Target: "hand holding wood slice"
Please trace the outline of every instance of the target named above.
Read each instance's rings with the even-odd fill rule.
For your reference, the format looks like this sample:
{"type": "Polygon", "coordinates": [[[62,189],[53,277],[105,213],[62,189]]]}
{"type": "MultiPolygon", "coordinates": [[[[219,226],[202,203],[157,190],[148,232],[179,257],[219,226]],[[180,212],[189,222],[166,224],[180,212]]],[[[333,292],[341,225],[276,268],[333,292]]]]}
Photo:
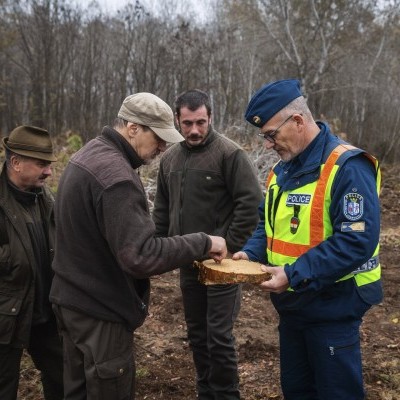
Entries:
{"type": "Polygon", "coordinates": [[[245,260],[241,259],[242,260],[223,259],[220,264],[216,263],[213,259],[209,259],[201,262],[194,261],[194,265],[199,268],[199,281],[206,285],[221,284],[250,283],[258,284],[271,279],[271,274],[267,272],[262,271],[260,263],[245,260]]]}

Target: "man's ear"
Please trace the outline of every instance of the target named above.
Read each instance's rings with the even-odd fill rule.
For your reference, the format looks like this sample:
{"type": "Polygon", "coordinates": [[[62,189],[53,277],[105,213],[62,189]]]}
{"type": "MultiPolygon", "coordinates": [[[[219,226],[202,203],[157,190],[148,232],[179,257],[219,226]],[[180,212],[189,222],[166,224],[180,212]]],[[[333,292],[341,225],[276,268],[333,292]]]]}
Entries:
{"type": "Polygon", "coordinates": [[[17,172],[21,171],[20,170],[21,158],[16,155],[11,155],[10,160],[10,166],[17,172]]]}
{"type": "Polygon", "coordinates": [[[305,127],[305,120],[302,114],[294,114],[292,118],[296,122],[297,126],[300,130],[301,132],[305,127]]]}
{"type": "Polygon", "coordinates": [[[127,126],[128,134],[129,138],[134,138],[136,135],[138,131],[138,124],[130,122],[128,122],[127,126]]]}

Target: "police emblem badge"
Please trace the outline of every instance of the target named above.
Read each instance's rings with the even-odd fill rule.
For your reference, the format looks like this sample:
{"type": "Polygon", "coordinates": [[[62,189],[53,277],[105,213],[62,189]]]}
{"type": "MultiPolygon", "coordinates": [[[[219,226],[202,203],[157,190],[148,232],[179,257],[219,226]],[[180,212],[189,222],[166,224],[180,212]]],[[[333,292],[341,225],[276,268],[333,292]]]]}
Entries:
{"type": "Polygon", "coordinates": [[[300,222],[299,218],[296,217],[292,217],[290,221],[290,231],[293,235],[294,234],[297,232],[300,222]]]}
{"type": "Polygon", "coordinates": [[[253,118],[253,122],[258,125],[259,123],[260,125],[261,120],[262,119],[258,116],[254,116],[253,118]]]}
{"type": "Polygon", "coordinates": [[[363,214],[364,202],[363,196],[357,193],[349,193],[344,196],[343,211],[346,218],[351,221],[355,221],[361,218],[363,214]]]}

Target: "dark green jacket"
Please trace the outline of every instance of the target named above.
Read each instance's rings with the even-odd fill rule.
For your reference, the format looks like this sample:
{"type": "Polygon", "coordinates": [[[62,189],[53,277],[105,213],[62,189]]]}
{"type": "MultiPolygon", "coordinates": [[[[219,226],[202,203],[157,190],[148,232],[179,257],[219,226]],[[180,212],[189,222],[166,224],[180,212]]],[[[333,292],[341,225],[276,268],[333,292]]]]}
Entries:
{"type": "Polygon", "coordinates": [[[262,192],[254,168],[245,152],[238,144],[212,130],[203,145],[190,148],[183,142],[172,146],[162,156],[159,170],[153,218],[159,236],[171,236],[203,231],[208,234],[221,236],[226,239],[228,250],[232,253],[240,250],[257,225],[258,221],[258,206],[262,198],[262,192]]]}
{"type": "MultiPolygon", "coordinates": [[[[34,250],[32,246],[30,235],[25,221],[20,214],[19,207],[8,186],[5,165],[0,176],[0,211],[1,215],[0,226],[0,333],[0,344],[10,344],[16,347],[26,347],[29,341],[35,294],[35,284],[36,274],[34,250]]],[[[50,258],[52,258],[53,250],[54,227],[53,206],[53,195],[45,188],[42,195],[38,196],[42,218],[45,224],[45,229],[49,231],[49,244],[50,258]]]]}

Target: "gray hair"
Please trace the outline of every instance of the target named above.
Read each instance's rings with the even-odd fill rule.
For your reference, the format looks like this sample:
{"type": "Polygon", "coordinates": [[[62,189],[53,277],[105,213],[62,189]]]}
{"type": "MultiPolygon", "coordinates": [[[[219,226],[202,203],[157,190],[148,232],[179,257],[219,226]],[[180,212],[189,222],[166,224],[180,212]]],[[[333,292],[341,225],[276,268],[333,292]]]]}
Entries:
{"type": "Polygon", "coordinates": [[[297,113],[298,114],[302,114],[306,119],[311,120],[313,119],[312,114],[307,104],[306,100],[303,96],[299,96],[301,97],[296,98],[280,111],[285,114],[288,118],[289,115],[297,113]]]}
{"type": "Polygon", "coordinates": [[[113,128],[124,128],[127,124],[129,122],[121,118],[118,117],[114,119],[113,124],[113,128]]]}
{"type": "MultiPolygon", "coordinates": [[[[113,127],[114,129],[126,127],[129,121],[119,117],[118,117],[114,119],[113,123],[113,127]]],[[[148,127],[148,126],[140,124],[136,124],[139,125],[146,131],[152,129],[148,127]]]]}

